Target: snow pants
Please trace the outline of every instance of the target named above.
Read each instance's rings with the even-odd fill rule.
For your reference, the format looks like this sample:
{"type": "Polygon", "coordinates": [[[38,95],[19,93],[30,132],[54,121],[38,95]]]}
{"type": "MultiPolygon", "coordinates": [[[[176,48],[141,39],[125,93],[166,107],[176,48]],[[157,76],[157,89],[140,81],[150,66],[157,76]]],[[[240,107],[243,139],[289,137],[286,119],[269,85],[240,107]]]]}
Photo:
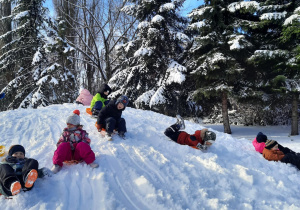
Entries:
{"type": "Polygon", "coordinates": [[[177,124],[174,124],[172,125],[165,130],[164,134],[172,140],[176,142],[177,142],[177,140],[181,132],[181,131],[178,130],[178,126],[175,125],[177,124]]]}
{"type": "Polygon", "coordinates": [[[121,132],[125,133],[127,131],[126,126],[126,122],[124,118],[120,118],[119,120],[114,119],[116,118],[110,117],[105,120],[105,127],[107,132],[109,133],[113,133],[114,128],[115,129],[119,131],[117,132],[121,132]]]}
{"type": "Polygon", "coordinates": [[[285,154],[286,155],[282,158],[281,162],[288,163],[290,163],[295,166],[300,170],[300,153],[291,153],[293,152],[289,153],[285,154]]]}
{"type": "Polygon", "coordinates": [[[25,180],[28,173],[33,169],[38,170],[39,165],[37,160],[28,158],[25,163],[22,169],[22,171],[17,171],[17,172],[8,164],[0,164],[0,194],[2,194],[6,196],[12,196],[10,189],[11,184],[16,181],[19,181],[23,189],[27,190],[27,191],[32,189],[34,185],[30,188],[25,188],[25,180]]]}
{"type": "Polygon", "coordinates": [[[75,144],[75,149],[73,152],[71,148],[70,142],[64,142],[60,144],[59,145],[54,153],[53,159],[53,163],[54,165],[58,165],[62,167],[64,161],[76,160],[78,161],[82,160],[89,164],[95,161],[95,154],[91,149],[91,148],[87,143],[83,142],[81,142],[76,145],[75,144]]]}

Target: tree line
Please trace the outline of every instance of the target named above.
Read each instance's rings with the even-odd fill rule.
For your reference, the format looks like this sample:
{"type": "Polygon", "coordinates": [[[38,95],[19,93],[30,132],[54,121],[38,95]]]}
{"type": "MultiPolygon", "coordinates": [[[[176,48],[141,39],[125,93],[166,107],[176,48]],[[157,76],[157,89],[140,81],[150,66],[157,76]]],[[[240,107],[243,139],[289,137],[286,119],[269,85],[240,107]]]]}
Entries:
{"type": "Polygon", "coordinates": [[[180,114],[187,117],[200,117],[211,123],[224,123],[224,132],[231,133],[230,124],[258,125],[291,124],[291,135],[298,135],[300,78],[300,0],[282,1],[223,1],[219,0],[209,1],[191,11],[186,18],[179,14],[185,0],[154,0],[150,1],[134,0],[53,0],[55,18],[51,17],[42,0],[0,0],[0,20],[0,89],[7,94],[4,100],[0,100],[1,110],[21,108],[35,108],[52,104],[72,102],[76,99],[80,87],[86,88],[94,95],[101,83],[108,83],[114,91],[112,97],[124,94],[130,98],[132,107],[152,110],[169,115],[180,114]]]}

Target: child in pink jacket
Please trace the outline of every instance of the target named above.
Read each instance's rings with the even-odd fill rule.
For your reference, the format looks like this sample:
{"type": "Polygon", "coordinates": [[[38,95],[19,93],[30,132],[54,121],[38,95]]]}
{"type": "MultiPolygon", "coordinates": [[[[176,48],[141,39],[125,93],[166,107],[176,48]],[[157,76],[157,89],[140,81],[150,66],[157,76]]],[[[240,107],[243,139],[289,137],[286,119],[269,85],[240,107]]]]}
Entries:
{"type": "Polygon", "coordinates": [[[87,89],[83,89],[82,91],[81,89],[80,95],[77,97],[76,102],[77,103],[79,104],[83,104],[85,106],[90,106],[91,102],[93,98],[93,94],[92,96],[89,91],[87,89]]]}
{"type": "Polygon", "coordinates": [[[91,140],[90,140],[86,131],[82,129],[82,125],[80,125],[80,114],[79,110],[74,110],[72,115],[69,116],[66,121],[68,127],[64,129],[62,134],[57,144],[57,148],[54,153],[53,160],[54,167],[51,169],[54,174],[60,171],[63,165],[63,162],[73,160],[79,161],[83,160],[84,161],[93,168],[97,168],[99,165],[96,163],[94,163],[95,159],[95,154],[91,149],[90,144],[91,140]]]}

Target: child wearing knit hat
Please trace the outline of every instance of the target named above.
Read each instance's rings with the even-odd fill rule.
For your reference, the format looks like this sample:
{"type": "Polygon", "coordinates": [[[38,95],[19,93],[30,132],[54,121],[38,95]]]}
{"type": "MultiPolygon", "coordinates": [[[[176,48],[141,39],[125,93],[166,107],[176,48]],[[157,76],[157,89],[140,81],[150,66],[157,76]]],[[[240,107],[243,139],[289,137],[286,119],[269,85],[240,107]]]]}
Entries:
{"type": "MultiPolygon", "coordinates": [[[[268,138],[266,135],[261,132],[259,132],[252,142],[253,146],[254,146],[255,150],[262,154],[267,142],[268,138]]],[[[279,150],[284,152],[285,153],[291,153],[289,152],[296,153],[290,149],[286,147],[284,147],[281,145],[277,143],[278,144],[278,148],[279,150]]]]}
{"type": "Polygon", "coordinates": [[[177,122],[166,129],[164,133],[165,135],[175,142],[182,145],[188,145],[194,148],[201,150],[205,150],[215,142],[216,138],[216,134],[212,131],[208,131],[208,129],[196,130],[194,134],[189,134],[184,131],[180,131],[180,130],[185,129],[185,124],[183,118],[179,115],[177,115],[177,122]]]}
{"type": "Polygon", "coordinates": [[[1,161],[0,166],[0,193],[7,197],[16,195],[21,192],[22,187],[24,191],[32,190],[34,183],[38,177],[41,178],[46,175],[51,176],[50,170],[46,168],[38,169],[39,164],[37,160],[25,157],[25,148],[21,145],[14,145],[10,147],[8,152],[8,156],[1,161]]]}
{"type": "Polygon", "coordinates": [[[300,153],[296,153],[288,148],[282,147],[281,149],[277,141],[271,140],[266,140],[265,147],[263,151],[263,157],[268,160],[271,161],[278,161],[286,163],[290,163],[300,169],[300,153]]]}
{"type": "Polygon", "coordinates": [[[51,169],[53,173],[57,173],[61,170],[64,161],[69,161],[74,160],[79,161],[83,160],[90,166],[93,168],[97,168],[99,165],[93,161],[95,161],[95,155],[90,146],[91,141],[86,131],[82,129],[83,125],[80,125],[80,110],[74,110],[72,114],[68,117],[66,121],[67,127],[63,131],[57,143],[57,148],[54,153],[53,160],[53,168],[51,169]]]}

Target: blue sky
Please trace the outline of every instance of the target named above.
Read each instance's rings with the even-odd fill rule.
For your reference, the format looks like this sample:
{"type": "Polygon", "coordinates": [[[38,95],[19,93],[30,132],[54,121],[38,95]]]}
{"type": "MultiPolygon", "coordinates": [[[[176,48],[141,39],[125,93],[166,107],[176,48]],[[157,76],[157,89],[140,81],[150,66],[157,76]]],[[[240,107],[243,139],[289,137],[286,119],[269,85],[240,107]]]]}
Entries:
{"type": "MultiPolygon", "coordinates": [[[[196,8],[202,4],[203,4],[203,0],[186,0],[185,4],[184,2],[184,7],[181,12],[182,12],[183,15],[187,15],[192,9],[196,8]]],[[[53,7],[52,0],[46,0],[44,5],[51,11],[53,11],[53,7]]]]}
{"type": "Polygon", "coordinates": [[[202,4],[204,4],[204,1],[202,0],[186,0],[186,2],[184,4],[184,8],[182,10],[182,14],[185,15],[189,13],[192,9],[196,8],[202,4]]]}

